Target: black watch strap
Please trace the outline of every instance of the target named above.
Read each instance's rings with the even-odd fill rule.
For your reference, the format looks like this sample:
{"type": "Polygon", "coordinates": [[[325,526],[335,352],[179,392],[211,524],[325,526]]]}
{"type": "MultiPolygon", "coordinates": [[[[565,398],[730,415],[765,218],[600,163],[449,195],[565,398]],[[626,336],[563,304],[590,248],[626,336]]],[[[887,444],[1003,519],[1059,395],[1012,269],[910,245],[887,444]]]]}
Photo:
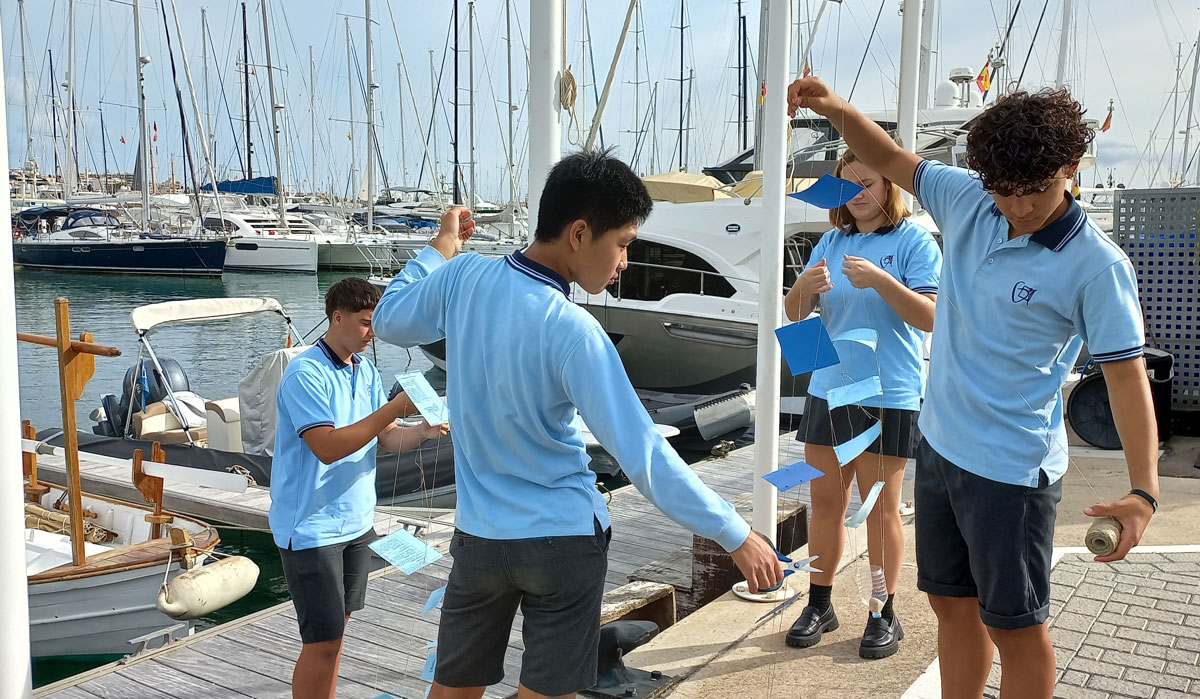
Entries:
{"type": "Polygon", "coordinates": [[[1151,505],[1154,512],[1157,512],[1158,506],[1157,500],[1147,492],[1141,489],[1135,488],[1130,491],[1130,494],[1138,495],[1146,500],[1151,505]]]}

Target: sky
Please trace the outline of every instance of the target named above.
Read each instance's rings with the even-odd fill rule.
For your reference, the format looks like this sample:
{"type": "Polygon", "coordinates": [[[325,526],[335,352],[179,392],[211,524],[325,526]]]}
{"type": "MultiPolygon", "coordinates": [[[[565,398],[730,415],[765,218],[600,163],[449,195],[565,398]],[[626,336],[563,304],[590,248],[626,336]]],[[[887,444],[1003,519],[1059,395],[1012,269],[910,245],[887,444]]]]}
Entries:
{"type": "MultiPolygon", "coordinates": [[[[698,172],[739,152],[736,100],[738,0],[643,0],[625,44],[602,123],[604,142],[643,174],[679,169],[698,172]],[[682,156],[680,138],[681,83],[685,108],[682,156]],[[681,6],[683,11],[683,83],[680,79],[681,6]]],[[[1184,130],[1200,8],[1181,0],[1095,0],[1075,1],[1075,20],[1068,29],[1067,82],[1090,116],[1102,122],[1113,100],[1113,127],[1097,136],[1098,165],[1083,176],[1086,186],[1108,179],[1132,186],[1160,185],[1183,168],[1184,137],[1170,132],[1184,130]]],[[[344,193],[360,189],[365,157],[365,0],[267,0],[285,179],[292,190],[344,193]]],[[[245,127],[241,73],[241,0],[173,0],[183,31],[177,35],[171,0],[140,0],[148,119],[157,125],[156,176],[184,178],[182,129],[164,26],[164,9],[199,176],[206,181],[180,43],[185,48],[203,119],[211,125],[218,178],[238,178],[244,175],[245,127]],[[207,57],[202,50],[202,8],[207,21],[207,57]]],[[[453,0],[372,0],[376,116],[383,184],[429,186],[431,160],[442,178],[450,179],[453,53],[448,52],[453,0]],[[439,75],[437,101],[431,72],[439,75]]],[[[82,169],[131,172],[138,146],[131,0],[76,0],[74,87],[82,169]]],[[[934,85],[960,66],[975,72],[1001,39],[1014,5],[1019,5],[1006,50],[1012,75],[1024,64],[1023,88],[1053,84],[1060,47],[1062,0],[940,0],[935,16],[934,85]]],[[[0,0],[10,167],[22,163],[29,131],[33,156],[43,171],[54,168],[52,103],[63,104],[68,55],[67,0],[26,0],[26,58],[31,128],[26,129],[17,0],[0,0]]],[[[847,0],[830,2],[816,31],[810,63],[817,74],[863,109],[895,108],[900,44],[900,0],[847,0]]],[[[502,202],[509,196],[505,0],[477,0],[472,24],[467,0],[460,0],[459,161],[469,162],[469,27],[474,26],[474,134],[477,190],[485,198],[502,202]]],[[[583,141],[620,34],[627,5],[623,0],[566,0],[567,63],[579,87],[574,116],[565,117],[564,153],[583,141]]],[[[253,174],[278,173],[272,146],[262,0],[247,0],[253,174]]],[[[528,0],[512,0],[514,140],[518,193],[525,191],[528,0]]],[[[821,0],[793,0],[795,46],[806,40],[821,0]]],[[[758,51],[759,1],[743,0],[753,84],[758,51]]],[[[1189,180],[1196,180],[1200,128],[1191,130],[1189,180]]],[[[57,112],[60,153],[65,111],[57,112]]]]}

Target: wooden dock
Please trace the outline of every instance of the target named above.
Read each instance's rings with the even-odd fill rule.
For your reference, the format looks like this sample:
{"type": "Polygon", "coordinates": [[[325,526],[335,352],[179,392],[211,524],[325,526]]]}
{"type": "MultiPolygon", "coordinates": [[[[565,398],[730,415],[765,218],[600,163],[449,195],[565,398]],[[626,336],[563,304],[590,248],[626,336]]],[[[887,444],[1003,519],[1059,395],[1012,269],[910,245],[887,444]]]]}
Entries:
{"type": "MultiPolygon", "coordinates": [[[[41,688],[34,695],[59,699],[207,697],[290,697],[290,675],[300,649],[294,609],[290,601],[245,618],[200,632],[160,650],[147,652],[41,688]]],[[[408,577],[391,567],[373,573],[368,588],[366,609],[353,615],[348,626],[339,680],[339,697],[371,699],[385,693],[398,697],[423,697],[427,683],[420,678],[428,651],[423,647],[436,639],[440,611],[421,612],[430,592],[444,584],[450,568],[450,557],[446,557],[408,577]]],[[[613,526],[606,587],[609,591],[626,584],[632,572],[692,545],[693,535],[666,517],[630,486],[613,493],[609,505],[613,526]]],[[[241,511],[246,527],[265,521],[266,493],[248,493],[240,499],[210,489],[170,485],[167,505],[182,513],[201,507],[222,507],[221,512],[241,511]]],[[[699,477],[721,495],[732,500],[753,490],[753,446],[692,465],[699,477]]],[[[487,697],[507,697],[516,692],[522,649],[519,614],[509,640],[505,682],[488,690],[487,697]]],[[[441,552],[448,550],[451,527],[444,522],[427,529],[426,542],[441,552]]],[[[803,447],[789,435],[781,438],[780,464],[792,463],[803,458],[803,447]]],[[[385,512],[376,531],[383,536],[399,526],[385,512]]],[[[85,481],[118,476],[85,467],[85,481]]],[[[808,502],[806,484],[787,493],[787,497],[808,502]]],[[[38,463],[50,465],[51,459],[44,457],[38,463]]],[[[214,520],[229,517],[212,512],[214,520]]]]}

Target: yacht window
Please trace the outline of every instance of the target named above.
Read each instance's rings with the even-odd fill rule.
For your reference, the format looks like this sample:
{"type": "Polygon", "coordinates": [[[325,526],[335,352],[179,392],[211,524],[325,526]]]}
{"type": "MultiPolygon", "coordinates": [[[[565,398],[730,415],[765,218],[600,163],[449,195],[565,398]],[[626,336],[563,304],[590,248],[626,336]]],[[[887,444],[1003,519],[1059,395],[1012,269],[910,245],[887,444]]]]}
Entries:
{"type": "Polygon", "coordinates": [[[628,249],[629,266],[621,274],[617,283],[608,287],[610,293],[624,299],[656,301],[674,294],[698,294],[729,298],[735,294],[733,286],[708,263],[695,254],[664,244],[636,239],[628,249]]]}

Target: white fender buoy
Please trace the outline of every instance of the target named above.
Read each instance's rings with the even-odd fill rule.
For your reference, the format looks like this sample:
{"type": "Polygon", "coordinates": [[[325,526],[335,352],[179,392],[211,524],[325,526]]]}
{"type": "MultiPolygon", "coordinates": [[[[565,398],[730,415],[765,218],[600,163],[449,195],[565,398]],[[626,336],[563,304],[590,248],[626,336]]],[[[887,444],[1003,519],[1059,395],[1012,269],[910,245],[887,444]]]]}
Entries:
{"type": "Polygon", "coordinates": [[[259,568],[253,561],[243,556],[231,556],[186,572],[176,577],[160,589],[156,605],[159,611],[174,619],[181,620],[194,619],[220,609],[243,597],[254,587],[259,575],[259,568]]]}

